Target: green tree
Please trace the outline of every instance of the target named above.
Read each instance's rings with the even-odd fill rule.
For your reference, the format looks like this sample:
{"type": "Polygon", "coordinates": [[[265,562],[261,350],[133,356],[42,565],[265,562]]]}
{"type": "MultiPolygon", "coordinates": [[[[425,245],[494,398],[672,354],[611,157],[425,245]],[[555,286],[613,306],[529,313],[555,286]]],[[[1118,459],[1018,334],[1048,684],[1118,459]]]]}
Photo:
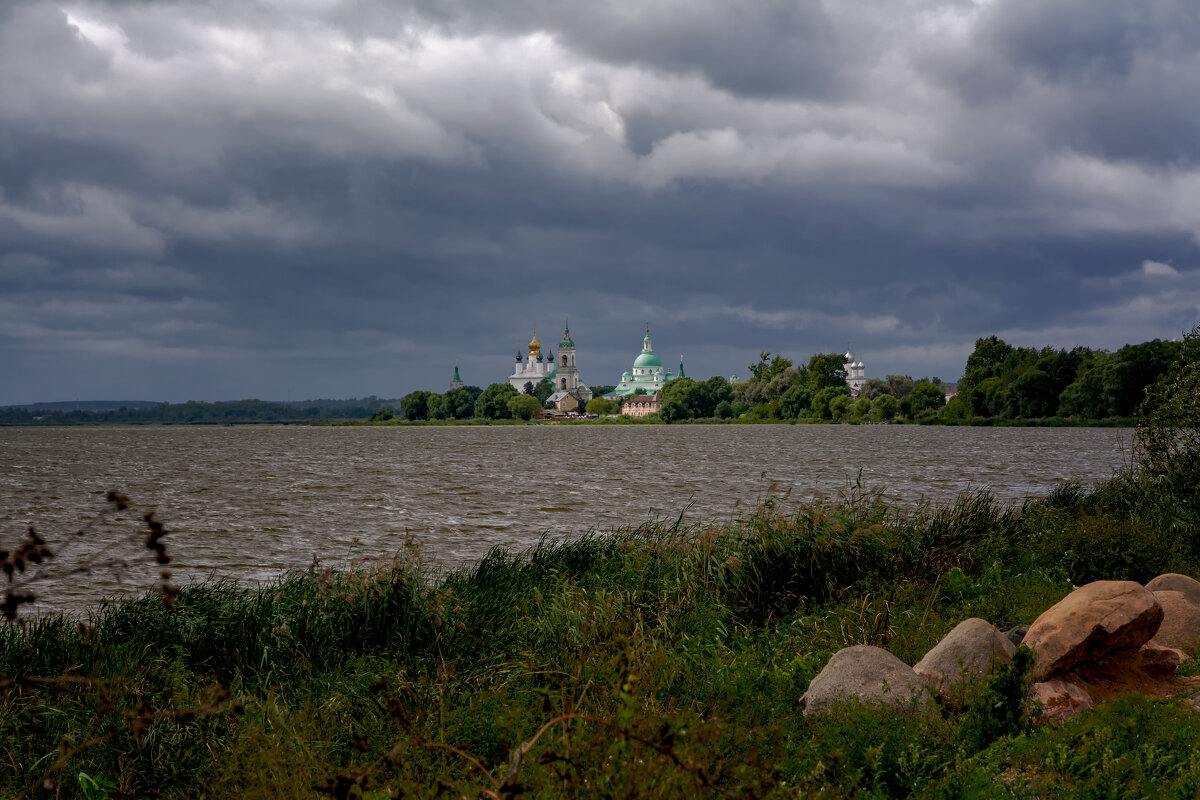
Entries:
{"type": "Polygon", "coordinates": [[[809,379],[810,388],[815,392],[828,387],[846,387],[845,358],[843,354],[831,353],[829,354],[816,354],[811,357],[807,368],[809,379]]]}
{"type": "Polygon", "coordinates": [[[511,418],[511,413],[508,407],[508,401],[519,393],[509,383],[495,383],[488,386],[478,397],[475,404],[475,417],[487,419],[504,419],[511,418]]]}
{"type": "Polygon", "coordinates": [[[1168,527],[1184,534],[1193,554],[1200,552],[1200,464],[1200,325],[1185,334],[1184,341],[1176,349],[1178,355],[1175,362],[1166,366],[1161,377],[1151,388],[1140,410],[1141,417],[1135,440],[1135,453],[1145,488],[1146,501],[1156,507],[1168,527]]]}
{"type": "Polygon", "coordinates": [[[733,398],[733,388],[726,378],[720,375],[711,377],[704,382],[705,392],[703,400],[704,404],[703,409],[704,413],[699,416],[710,417],[716,416],[716,407],[723,402],[730,402],[733,398]]]}
{"type": "Polygon", "coordinates": [[[791,367],[774,373],[767,380],[747,380],[731,388],[732,398],[744,403],[747,407],[767,405],[777,408],[779,399],[796,383],[808,383],[807,369],[803,367],[791,367]]]}
{"type": "Polygon", "coordinates": [[[619,412],[620,408],[618,403],[603,397],[595,397],[587,403],[585,409],[588,414],[600,416],[612,415],[619,412]]]}
{"type": "Polygon", "coordinates": [[[468,419],[474,416],[476,400],[483,390],[476,386],[466,386],[450,390],[445,395],[448,416],[455,419],[468,419]]]}
{"type": "Polygon", "coordinates": [[[695,380],[686,377],[673,380],[665,384],[659,394],[660,407],[658,412],[663,421],[669,423],[689,419],[695,416],[692,407],[695,402],[694,396],[698,390],[699,386],[695,380]]]}
{"type": "Polygon", "coordinates": [[[878,378],[868,378],[860,389],[859,396],[865,398],[873,400],[881,395],[889,393],[887,383],[878,378]]]}
{"type": "Polygon", "coordinates": [[[393,409],[389,407],[385,407],[380,409],[371,416],[370,421],[374,422],[389,421],[395,417],[393,409]]]}
{"type": "Polygon", "coordinates": [[[1181,351],[1179,343],[1155,339],[1138,345],[1126,345],[1114,353],[1106,376],[1105,391],[1112,416],[1127,417],[1134,415],[1147,395],[1147,389],[1159,379],[1179,359],[1181,351]]]}
{"type": "Polygon", "coordinates": [[[945,397],[942,389],[926,379],[922,379],[914,384],[913,390],[906,399],[909,407],[908,413],[911,418],[916,419],[926,412],[938,412],[945,403],[945,397]]]}
{"type": "Polygon", "coordinates": [[[718,419],[729,419],[734,417],[734,413],[733,404],[727,400],[719,402],[714,411],[714,417],[718,419]]]}
{"type": "Polygon", "coordinates": [[[1010,385],[1006,397],[1007,414],[1012,417],[1039,418],[1053,415],[1057,410],[1059,399],[1053,378],[1047,372],[1034,368],[1025,371],[1015,378],[1010,385]]]}
{"type": "Polygon", "coordinates": [[[691,418],[690,413],[680,396],[669,396],[666,400],[660,401],[658,416],[666,423],[671,423],[686,420],[691,418]]]}
{"type": "Polygon", "coordinates": [[[950,398],[940,413],[941,419],[950,422],[959,422],[966,421],[970,416],[970,411],[963,399],[957,395],[950,398]]]}
{"type": "Polygon", "coordinates": [[[893,420],[900,412],[900,403],[896,398],[888,394],[882,394],[873,399],[871,403],[870,418],[874,421],[885,422],[893,420]]]}
{"type": "Polygon", "coordinates": [[[831,420],[845,420],[852,416],[851,408],[853,401],[848,393],[836,396],[831,398],[828,405],[831,420]]]}
{"type": "Polygon", "coordinates": [[[907,375],[889,375],[885,377],[886,392],[898,400],[902,400],[907,397],[912,390],[915,384],[914,379],[907,375]]]}
{"type": "Polygon", "coordinates": [[[660,392],[660,416],[667,422],[679,421],[685,419],[712,418],[715,414],[717,405],[722,402],[731,400],[733,396],[732,388],[726,379],[720,376],[715,376],[704,381],[699,381],[689,378],[678,378],[667,383],[660,392]]]}
{"type": "Polygon", "coordinates": [[[403,397],[401,401],[401,407],[402,413],[405,419],[412,421],[422,420],[427,419],[428,403],[430,397],[433,393],[423,390],[416,390],[403,397]]]}
{"type": "Polygon", "coordinates": [[[549,397],[554,393],[555,389],[554,385],[547,379],[543,378],[533,388],[532,395],[536,397],[543,406],[549,397]]]}
{"type": "Polygon", "coordinates": [[[762,351],[758,363],[748,366],[752,376],[751,380],[766,383],[792,366],[793,362],[779,355],[773,355],[768,351],[762,351]]]}
{"type": "Polygon", "coordinates": [[[813,417],[824,420],[833,420],[833,415],[831,404],[834,398],[841,397],[849,398],[849,389],[844,386],[828,386],[819,390],[813,395],[811,403],[811,412],[813,417]]]}
{"type": "Polygon", "coordinates": [[[797,382],[780,398],[779,407],[779,416],[784,419],[797,419],[807,417],[810,412],[813,394],[811,388],[805,383],[797,382]]]}
{"type": "Polygon", "coordinates": [[[1000,416],[1006,408],[1006,388],[1001,378],[997,377],[990,377],[977,384],[967,397],[966,401],[974,414],[985,417],[1000,416]]]}
{"type": "MultiPolygon", "coordinates": [[[[1077,379],[1083,366],[1090,358],[1092,351],[1085,347],[1076,347],[1071,350],[1062,349],[1055,351],[1048,348],[1043,351],[1042,356],[1034,366],[1049,375],[1053,385],[1053,393],[1056,399],[1072,383],[1077,379]]],[[[1057,407],[1051,413],[1057,412],[1057,407]]]]}
{"type": "Polygon", "coordinates": [[[968,357],[963,377],[959,383],[959,392],[975,414],[981,416],[994,416],[999,413],[999,409],[991,408],[975,396],[978,386],[986,380],[999,377],[1005,369],[1015,352],[1015,348],[994,335],[989,337],[977,339],[973,353],[968,357]]]}
{"type": "Polygon", "coordinates": [[[542,410],[542,405],[535,396],[528,394],[519,394],[507,400],[507,408],[513,419],[529,420],[540,416],[542,410]]]}
{"type": "Polygon", "coordinates": [[[427,418],[431,420],[438,420],[445,419],[450,416],[449,409],[449,405],[446,396],[441,394],[431,394],[428,399],[427,410],[427,418]]]}

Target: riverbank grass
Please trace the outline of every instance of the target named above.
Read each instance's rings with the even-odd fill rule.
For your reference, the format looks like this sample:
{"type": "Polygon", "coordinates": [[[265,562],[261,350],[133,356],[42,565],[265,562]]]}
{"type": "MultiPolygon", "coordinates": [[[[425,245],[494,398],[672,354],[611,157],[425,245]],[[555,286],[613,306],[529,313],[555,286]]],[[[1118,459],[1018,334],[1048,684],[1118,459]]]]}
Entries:
{"type": "Polygon", "coordinates": [[[391,561],[339,573],[315,567],[256,590],[220,580],[183,588],[168,607],[158,595],[106,604],[82,626],[53,616],[1,628],[0,783],[4,796],[187,797],[610,796],[1084,796],[1113,788],[1191,795],[1200,784],[1200,760],[1179,743],[1200,734],[1200,717],[1169,702],[1129,698],[1057,728],[1005,727],[991,708],[1027,701],[1021,674],[967,711],[919,719],[868,708],[848,708],[830,717],[804,718],[798,700],[833,652],[851,644],[877,644],[913,664],[963,618],[981,616],[1002,629],[1030,621],[1080,583],[1097,578],[1144,580],[1166,571],[1198,573],[1193,541],[1161,522],[1138,480],[1128,476],[1094,488],[1070,484],[1019,508],[1004,507],[982,491],[944,507],[898,508],[880,494],[851,489],[839,497],[800,502],[773,497],[736,523],[715,527],[660,521],[571,541],[544,541],[525,554],[496,550],[471,567],[439,575],[422,562],[415,546],[391,561]]]}

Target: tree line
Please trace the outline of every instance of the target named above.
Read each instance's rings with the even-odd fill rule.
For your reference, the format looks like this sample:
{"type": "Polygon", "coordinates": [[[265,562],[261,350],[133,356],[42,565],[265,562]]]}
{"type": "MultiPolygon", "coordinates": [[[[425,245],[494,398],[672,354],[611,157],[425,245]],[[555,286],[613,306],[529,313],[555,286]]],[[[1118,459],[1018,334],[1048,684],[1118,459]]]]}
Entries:
{"type": "Polygon", "coordinates": [[[1127,345],[1114,352],[1080,347],[1065,349],[1016,347],[994,336],[976,340],[975,349],[968,359],[958,394],[946,408],[946,417],[952,420],[971,419],[1021,419],[1072,418],[1086,420],[1125,419],[1135,416],[1146,395],[1157,383],[1168,380],[1179,367],[1182,344],[1178,341],[1154,340],[1140,344],[1127,345]]]}
{"type": "MultiPolygon", "coordinates": [[[[747,380],[732,383],[719,375],[703,380],[681,377],[667,383],[660,393],[659,421],[671,423],[693,420],[890,422],[899,421],[953,424],[991,424],[1022,420],[1127,420],[1135,415],[1148,390],[1170,379],[1180,360],[1180,342],[1159,340],[1125,346],[1113,352],[1080,347],[1069,349],[1017,347],[993,335],[976,341],[955,394],[946,403],[947,387],[936,377],[916,379],[903,374],[868,379],[855,397],[847,384],[842,353],[815,354],[799,366],[780,354],[762,351],[747,380]]],[[[162,403],[148,408],[123,408],[107,411],[0,408],[0,425],[189,424],[296,423],[359,420],[530,420],[540,415],[554,387],[545,379],[519,391],[506,382],[457,388],[444,393],[416,390],[397,401],[375,398],[273,402],[254,399],[223,402],[162,403]]],[[[611,400],[601,397],[615,387],[597,386],[585,410],[592,415],[618,414],[625,399],[611,400]]]]}
{"type": "MultiPolygon", "coordinates": [[[[526,383],[523,391],[519,391],[507,382],[490,384],[485,390],[475,385],[452,389],[441,394],[424,390],[416,390],[404,396],[397,407],[380,408],[370,419],[375,422],[395,420],[422,421],[483,419],[487,420],[530,420],[540,415],[554,390],[549,381],[543,379],[536,384],[526,383]]],[[[586,409],[591,414],[603,415],[619,411],[619,405],[598,395],[612,391],[613,386],[600,386],[593,390],[597,396],[588,403],[586,409]]]]}
{"type": "MultiPolygon", "coordinates": [[[[954,424],[991,424],[1029,420],[1119,421],[1133,418],[1148,390],[1170,378],[1181,353],[1179,342],[1157,340],[1123,347],[1114,352],[1083,347],[1068,349],[1017,347],[993,336],[978,339],[955,392],[937,377],[914,378],[896,374],[869,379],[853,397],[845,373],[845,355],[819,352],[800,365],[780,354],[762,351],[747,380],[732,383],[719,375],[703,380],[679,377],[662,387],[657,419],[669,423],[697,420],[873,422],[908,422],[954,424]]],[[[388,418],[389,413],[409,420],[438,419],[530,419],[536,417],[553,387],[545,380],[520,392],[506,383],[452,390],[444,395],[420,391],[404,396],[398,415],[386,408],[376,418],[388,418]]],[[[617,414],[626,398],[613,401],[599,396],[613,387],[596,387],[596,397],[585,406],[589,414],[617,414]]]]}
{"type": "Polygon", "coordinates": [[[667,423],[695,419],[735,419],[747,421],[798,420],[861,422],[870,421],[885,422],[901,419],[925,420],[936,416],[944,403],[944,391],[938,378],[914,380],[910,377],[894,375],[868,381],[854,398],[846,378],[844,355],[837,353],[814,354],[806,364],[797,365],[784,356],[763,351],[757,362],[749,366],[750,379],[732,384],[719,376],[703,381],[683,378],[668,382],[661,391],[659,416],[667,423]]]}
{"type": "Polygon", "coordinates": [[[373,414],[392,401],[371,396],[366,398],[309,400],[294,402],[276,402],[254,399],[214,402],[189,401],[184,403],[162,403],[147,407],[134,408],[126,407],[102,411],[82,409],[30,409],[19,407],[0,408],[0,425],[81,425],[200,424],[286,423],[303,423],[360,420],[373,414]]]}

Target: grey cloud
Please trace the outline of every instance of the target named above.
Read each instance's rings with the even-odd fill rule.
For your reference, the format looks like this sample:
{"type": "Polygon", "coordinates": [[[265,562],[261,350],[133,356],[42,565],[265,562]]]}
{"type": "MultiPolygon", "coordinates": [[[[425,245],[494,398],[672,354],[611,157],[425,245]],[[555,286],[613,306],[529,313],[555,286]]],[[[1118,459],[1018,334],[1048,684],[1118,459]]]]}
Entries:
{"type": "Polygon", "coordinates": [[[587,381],[609,384],[630,364],[648,320],[664,357],[687,353],[690,375],[739,373],[764,348],[800,358],[852,344],[873,371],[956,376],[975,337],[1004,332],[1022,344],[1117,346],[1140,336],[1172,334],[1197,303],[1192,287],[1200,222],[1200,175],[1194,165],[1196,54],[1189,50],[1190,6],[1156,0],[1142,18],[1112,3],[874,3],[518,4],[339,2],[81,2],[63,11],[49,2],[26,0],[0,15],[0,356],[20,381],[5,384],[0,403],[74,397],[76,380],[99,394],[186,397],[388,395],[441,386],[456,360],[470,382],[486,384],[505,376],[514,348],[570,313],[587,381]],[[1175,268],[1174,296],[1131,274],[1148,259],[1175,268]]]}
{"type": "Polygon", "coordinates": [[[417,12],[454,30],[504,30],[516,33],[541,30],[552,32],[571,47],[610,63],[636,65],[683,75],[700,74],[717,87],[732,93],[757,97],[788,96],[823,97],[835,92],[846,79],[845,73],[852,62],[844,58],[846,46],[824,5],[817,0],[767,0],[743,5],[715,0],[656,0],[634,4],[611,4],[579,1],[571,2],[517,2],[494,6],[451,0],[433,0],[416,5],[417,12]]]}

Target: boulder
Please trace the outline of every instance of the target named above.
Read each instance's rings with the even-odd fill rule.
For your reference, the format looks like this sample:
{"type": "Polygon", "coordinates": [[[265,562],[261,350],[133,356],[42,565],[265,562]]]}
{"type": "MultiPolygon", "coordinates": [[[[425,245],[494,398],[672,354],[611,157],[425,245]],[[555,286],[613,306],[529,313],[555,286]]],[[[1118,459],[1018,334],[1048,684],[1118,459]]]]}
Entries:
{"type": "Polygon", "coordinates": [[[1163,646],[1189,652],[1194,651],[1200,644],[1200,605],[1194,604],[1184,592],[1172,590],[1162,590],[1152,592],[1164,610],[1163,620],[1153,640],[1163,646]]]}
{"type": "Polygon", "coordinates": [[[971,689],[988,677],[996,666],[1010,661],[1016,648],[1008,638],[985,620],[972,617],[959,624],[915,665],[913,670],[929,690],[942,702],[957,707],[964,704],[971,689]]]}
{"type": "Polygon", "coordinates": [[[1029,625],[1023,624],[1015,626],[1004,633],[1010,642],[1016,647],[1021,645],[1030,627],[1029,625]]]}
{"type": "Polygon", "coordinates": [[[1162,645],[1154,639],[1137,649],[1134,663],[1137,669],[1151,677],[1160,677],[1173,676],[1176,671],[1186,656],[1180,649],[1162,645]]]}
{"type": "Polygon", "coordinates": [[[1148,590],[1156,593],[1162,591],[1174,591],[1181,592],[1193,603],[1200,605],[1200,582],[1188,576],[1176,573],[1168,573],[1152,579],[1146,586],[1148,590]]]}
{"type": "Polygon", "coordinates": [[[814,679],[800,701],[805,715],[826,713],[839,703],[852,702],[881,705],[908,710],[931,703],[932,698],[911,667],[886,650],[868,645],[859,645],[839,650],[814,679]]]}
{"type": "Polygon", "coordinates": [[[1032,697],[1035,703],[1041,707],[1041,721],[1061,722],[1093,708],[1092,699],[1084,689],[1073,684],[1059,680],[1046,681],[1032,685],[1032,697]]]}
{"type": "Polygon", "coordinates": [[[1082,662],[1097,661],[1117,650],[1140,647],[1155,635],[1163,618],[1163,609],[1152,592],[1133,581],[1097,581],[1079,588],[1038,617],[1027,632],[1024,643],[1036,652],[1037,658],[1034,668],[1034,680],[1040,682],[1057,675],[1065,674],[1082,662]]]}

